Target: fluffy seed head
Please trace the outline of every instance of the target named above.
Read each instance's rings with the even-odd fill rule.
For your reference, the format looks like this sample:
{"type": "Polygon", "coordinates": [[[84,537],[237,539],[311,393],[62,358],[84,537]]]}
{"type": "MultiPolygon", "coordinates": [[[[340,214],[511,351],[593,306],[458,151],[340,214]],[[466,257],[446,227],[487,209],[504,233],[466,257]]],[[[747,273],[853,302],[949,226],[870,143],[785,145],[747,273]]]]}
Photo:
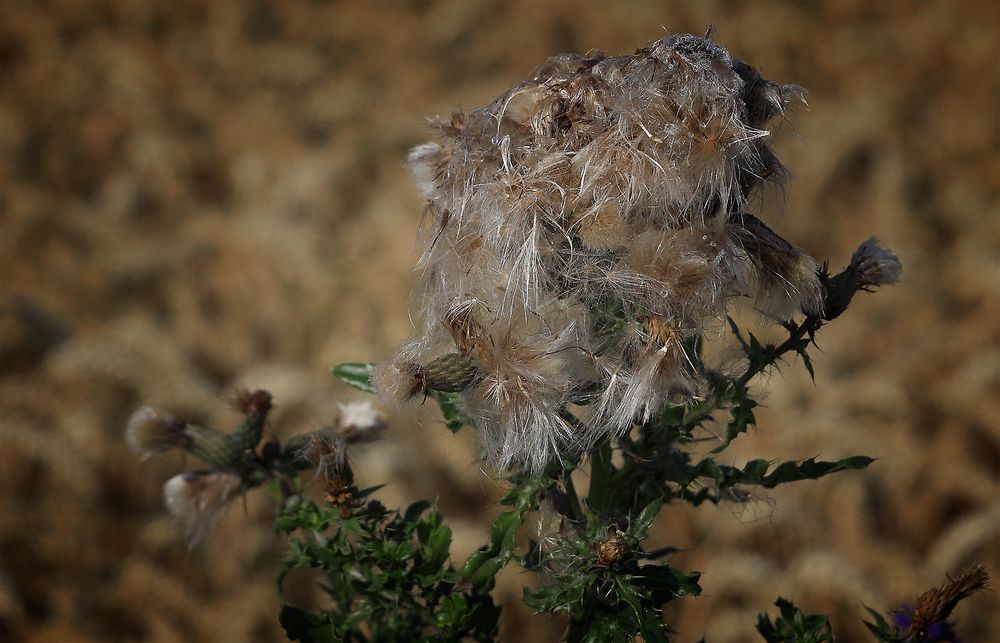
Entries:
{"type": "Polygon", "coordinates": [[[402,359],[398,359],[394,361],[378,364],[372,374],[372,381],[383,401],[391,406],[397,406],[409,400],[425,388],[424,383],[426,379],[424,366],[402,359]]]}
{"type": "Polygon", "coordinates": [[[371,401],[366,400],[338,404],[340,413],[337,422],[339,433],[347,438],[350,443],[370,442],[378,439],[386,427],[385,417],[374,407],[371,401]]]}
{"type": "Polygon", "coordinates": [[[189,440],[185,435],[186,423],[177,419],[168,412],[150,407],[144,406],[133,413],[127,424],[125,435],[127,445],[132,452],[145,458],[175,448],[183,448],[189,440]]]}
{"type": "Polygon", "coordinates": [[[377,368],[374,382],[388,401],[398,402],[439,386],[431,375],[449,364],[449,391],[459,391],[463,411],[472,419],[498,465],[542,468],[545,463],[650,417],[668,397],[692,391],[693,372],[683,343],[723,317],[731,298],[750,295],[769,319],[781,320],[821,309],[822,293],[815,262],[746,212],[753,190],[784,175],[770,147],[768,126],[804,93],[798,87],[771,82],[706,38],[672,34],[626,56],[562,55],[550,59],[488,105],[437,124],[439,141],[415,147],[407,162],[427,203],[419,237],[421,280],[413,299],[420,327],[392,361],[377,368]],[[563,410],[567,404],[592,403],[589,430],[566,420],[563,410]]]}
{"type": "Polygon", "coordinates": [[[902,270],[901,263],[895,253],[884,247],[876,238],[871,237],[860,245],[853,255],[850,263],[844,271],[832,276],[828,275],[824,266],[823,275],[825,298],[823,309],[824,319],[832,320],[844,312],[856,293],[861,290],[870,291],[877,286],[896,283],[900,278],[902,270]]]}
{"type": "Polygon", "coordinates": [[[898,283],[902,270],[901,262],[895,253],[881,245],[877,238],[871,237],[860,245],[853,255],[849,268],[857,273],[862,286],[876,286],[898,283]]]}
{"type": "Polygon", "coordinates": [[[171,478],[164,484],[164,495],[166,506],[182,527],[189,545],[193,546],[204,539],[212,530],[223,516],[233,500],[241,493],[242,481],[238,475],[232,473],[219,471],[181,473],[171,478]]]}

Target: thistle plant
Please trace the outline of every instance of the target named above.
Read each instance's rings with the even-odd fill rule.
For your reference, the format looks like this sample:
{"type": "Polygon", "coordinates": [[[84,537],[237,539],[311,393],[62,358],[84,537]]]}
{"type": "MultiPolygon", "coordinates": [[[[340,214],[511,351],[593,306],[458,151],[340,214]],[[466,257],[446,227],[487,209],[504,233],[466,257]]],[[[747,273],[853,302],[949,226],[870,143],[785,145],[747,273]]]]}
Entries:
{"type": "MultiPolygon", "coordinates": [[[[370,403],[346,405],[331,426],[279,443],[266,429],[271,397],[262,390],[241,397],[242,421],[231,435],[189,425],[160,410],[140,409],[128,425],[128,443],[142,455],[180,447],[207,462],[212,469],[179,475],[165,484],[166,501],[192,543],[204,538],[230,501],[256,486],[269,485],[277,500],[275,528],[287,537],[288,552],[278,583],[294,568],[320,569],[332,606],[313,612],[285,603],[280,618],[290,638],[303,641],[489,640],[497,636],[500,611],[491,594],[497,574],[510,563],[539,575],[538,589],[525,590],[523,602],[539,613],[568,616],[567,641],[669,641],[662,610],[669,601],[699,594],[699,573],[673,568],[670,548],[649,550],[646,537],[658,517],[679,501],[694,505],[752,498],[756,490],[870,466],[870,457],[779,462],[755,459],[739,467],[720,462],[720,455],[755,423],[755,377],[795,358],[813,375],[810,350],[822,328],[846,311],[855,295],[899,280],[899,258],[873,238],[861,243],[844,270],[833,273],[766,225],[750,207],[768,183],[780,183],[786,174],[771,148],[770,129],[805,92],[797,86],[773,82],[705,37],[673,34],[625,56],[557,55],[486,106],[435,124],[438,140],[413,149],[407,162],[427,203],[420,231],[419,284],[413,296],[414,335],[384,362],[340,364],[334,375],[394,407],[434,400],[451,432],[467,428],[479,435],[483,457],[509,488],[486,543],[463,562],[451,558],[451,531],[435,505],[422,501],[402,510],[387,509],[375,497],[378,488],[357,488],[349,450],[378,437],[386,423],[370,403]],[[787,334],[779,343],[767,343],[739,326],[729,314],[741,304],[787,334]],[[713,364],[702,348],[730,331],[742,358],[713,364]],[[306,493],[311,482],[322,491],[318,499],[306,493]]],[[[954,640],[947,619],[956,602],[987,583],[981,569],[886,619],[875,611],[870,629],[879,641],[954,640]]],[[[767,641],[826,641],[834,637],[825,617],[804,615],[782,598],[777,622],[762,615],[757,629],[767,641]]]]}

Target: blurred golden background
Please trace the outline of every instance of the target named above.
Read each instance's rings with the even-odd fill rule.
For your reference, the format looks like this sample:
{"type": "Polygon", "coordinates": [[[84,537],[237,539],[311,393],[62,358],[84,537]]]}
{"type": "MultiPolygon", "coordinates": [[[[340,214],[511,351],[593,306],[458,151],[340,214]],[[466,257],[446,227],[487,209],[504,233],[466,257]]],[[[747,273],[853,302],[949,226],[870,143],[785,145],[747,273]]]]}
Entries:
{"type": "MultiPolygon", "coordinates": [[[[755,617],[781,595],[832,617],[844,641],[865,640],[862,606],[895,607],[975,560],[1000,573],[1000,13],[990,0],[738,2],[350,1],[1,1],[0,6],[0,639],[15,641],[282,641],[273,582],[281,545],[270,528],[270,501],[259,491],[234,510],[206,543],[189,552],[162,507],[161,484],[194,461],[172,455],[140,463],[121,438],[126,418],[140,404],[160,405],[194,421],[228,429],[237,419],[227,402],[239,386],[268,388],[276,396],[275,431],[284,436],[323,425],[355,393],[332,381],[327,368],[339,362],[382,358],[408,333],[407,296],[413,280],[413,237],[422,204],[401,163],[409,147],[428,139],[424,118],[483,105],[554,53],[597,49],[627,53],[668,31],[705,32],[772,79],[807,86],[810,106],[798,109],[777,137],[779,155],[792,173],[784,204],[765,217],[787,238],[840,269],[857,243],[874,233],[899,253],[904,265],[904,282],[856,303],[820,335],[815,387],[797,363],[768,378],[759,431],[739,439],[729,459],[878,456],[870,469],[782,488],[746,507],[676,508],[664,513],[655,539],[683,548],[676,565],[703,571],[704,596],[669,606],[678,641],[752,641],[755,617]]],[[[503,486],[478,464],[471,434],[449,435],[429,407],[393,415],[388,439],[358,454],[355,467],[362,484],[390,483],[379,495],[389,506],[438,496],[462,557],[482,541],[503,486]]],[[[968,600],[956,615],[969,642],[1000,639],[1000,616],[994,592],[968,600]]],[[[557,641],[563,624],[519,609],[504,616],[503,640],[557,641]]],[[[527,575],[512,569],[501,578],[500,596],[516,606],[527,575]]],[[[307,578],[296,591],[310,601],[307,578]]]]}

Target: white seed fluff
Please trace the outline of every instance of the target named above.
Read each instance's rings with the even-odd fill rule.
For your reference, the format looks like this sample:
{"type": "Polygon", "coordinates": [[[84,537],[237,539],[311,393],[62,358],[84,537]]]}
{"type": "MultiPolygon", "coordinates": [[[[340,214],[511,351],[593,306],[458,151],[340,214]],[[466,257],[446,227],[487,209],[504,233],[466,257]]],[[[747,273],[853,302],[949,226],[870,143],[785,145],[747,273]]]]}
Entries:
{"type": "Polygon", "coordinates": [[[482,376],[460,393],[462,403],[499,467],[524,466],[538,470],[554,457],[588,448],[597,439],[620,433],[651,417],[669,397],[691,393],[694,374],[684,345],[724,316],[733,297],[753,297],[764,315],[779,320],[821,308],[822,293],[815,262],[747,212],[750,194],[767,180],[780,180],[784,171],[769,147],[769,124],[804,93],[798,87],[771,82],[706,38],[673,34],[626,56],[557,55],[488,105],[438,124],[439,141],[415,147],[407,162],[428,205],[420,234],[420,284],[413,298],[418,330],[390,364],[380,365],[376,382],[391,400],[411,396],[421,385],[419,366],[456,351],[474,360],[482,376]],[[563,411],[568,404],[585,405],[588,429],[568,419],[563,411]]]}

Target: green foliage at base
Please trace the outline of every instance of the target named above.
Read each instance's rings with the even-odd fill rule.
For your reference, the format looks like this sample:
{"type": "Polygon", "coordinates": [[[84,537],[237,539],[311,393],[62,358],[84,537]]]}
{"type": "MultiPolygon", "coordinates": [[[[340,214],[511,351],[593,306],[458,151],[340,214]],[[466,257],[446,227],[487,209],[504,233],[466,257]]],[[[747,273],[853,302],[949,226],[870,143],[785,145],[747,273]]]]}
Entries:
{"type": "Polygon", "coordinates": [[[309,500],[296,496],[284,505],[277,519],[278,528],[290,536],[288,553],[278,585],[295,568],[319,569],[327,576],[323,586],[334,606],[314,614],[285,604],[280,619],[290,639],[306,643],[336,641],[460,640],[466,637],[487,641],[496,635],[499,612],[490,595],[494,575],[483,576],[479,582],[472,582],[450,564],[451,530],[443,523],[441,514],[429,502],[417,502],[403,512],[391,511],[373,500],[351,511],[320,507],[309,500]]]}
{"type": "MultiPolygon", "coordinates": [[[[716,457],[757,423],[748,384],[756,374],[773,367],[786,353],[799,356],[812,377],[812,366],[806,350],[821,321],[810,317],[801,324],[785,324],[789,338],[778,346],[763,343],[750,333],[746,339],[733,322],[732,328],[746,355],[746,371],[735,377],[704,367],[699,337],[686,344],[688,355],[706,386],[702,396],[664,407],[657,416],[616,439],[599,444],[581,459],[552,464],[542,475],[516,474],[509,479],[510,491],[501,503],[508,507],[493,523],[488,542],[472,555],[458,571],[446,564],[446,538],[429,536],[442,528],[437,511],[388,512],[375,503],[335,526],[328,543],[321,545],[293,542],[290,566],[318,568],[328,573],[327,591],[339,607],[319,615],[290,612],[282,616],[290,635],[313,641],[326,628],[340,637],[367,635],[372,640],[388,640],[409,628],[416,638],[469,636],[482,641],[494,635],[498,611],[487,596],[496,574],[513,562],[543,579],[540,588],[524,591],[523,603],[543,614],[568,614],[568,642],[669,641],[669,628],[663,619],[662,607],[671,600],[700,594],[699,574],[680,571],[670,565],[671,548],[650,552],[643,547],[652,523],[672,502],[715,503],[752,496],[750,489],[772,489],[783,484],[866,467],[874,461],[864,455],[829,461],[807,460],[780,462],[753,459],[741,467],[718,463],[716,457]],[[709,422],[721,423],[726,429],[712,450],[699,448],[709,422]],[[577,493],[571,474],[582,467],[591,479],[585,496],[577,493]],[[520,533],[530,514],[536,517],[534,534],[520,533]],[[443,549],[427,550],[432,539],[443,549]]],[[[832,641],[832,631],[825,617],[805,615],[780,598],[781,617],[774,622],[762,615],[757,630],[769,641],[812,643],[832,641]]],[[[448,429],[454,432],[471,423],[459,393],[429,390],[426,395],[437,402],[448,429]]],[[[344,364],[333,370],[342,382],[369,391],[372,364],[344,364]]],[[[562,415],[569,424],[586,429],[583,421],[568,407],[562,415]]],[[[599,323],[616,323],[614,311],[606,311],[599,323]]],[[[577,397],[586,405],[586,390],[577,397]]]]}
{"type": "Polygon", "coordinates": [[[765,614],[758,615],[757,630],[768,643],[832,643],[834,640],[832,628],[826,616],[820,615],[808,615],[804,613],[791,602],[783,598],[778,598],[775,604],[780,609],[780,616],[775,621],[771,621],[770,617],[765,614]]]}

